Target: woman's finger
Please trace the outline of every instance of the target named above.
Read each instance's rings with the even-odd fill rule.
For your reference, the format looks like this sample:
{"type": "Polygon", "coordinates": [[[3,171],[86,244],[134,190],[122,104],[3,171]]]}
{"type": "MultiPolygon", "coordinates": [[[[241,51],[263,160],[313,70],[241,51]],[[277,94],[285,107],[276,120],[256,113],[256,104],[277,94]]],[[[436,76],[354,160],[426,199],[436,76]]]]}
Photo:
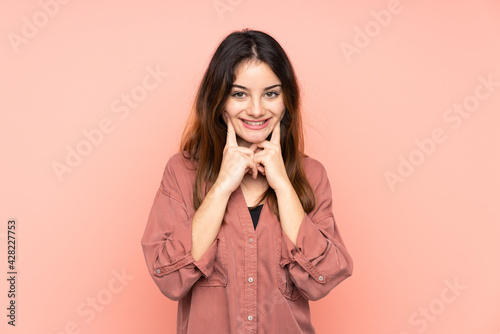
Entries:
{"type": "Polygon", "coordinates": [[[253,157],[255,153],[255,151],[250,148],[243,147],[239,146],[238,149],[241,152],[249,156],[253,157]]]}
{"type": "Polygon", "coordinates": [[[258,173],[257,165],[252,158],[246,155],[244,155],[247,161],[247,167],[246,165],[247,172],[252,174],[252,177],[255,179],[257,177],[258,173]]]}
{"type": "Polygon", "coordinates": [[[259,172],[260,171],[264,176],[265,174],[265,168],[261,165],[259,164],[257,168],[259,172]]]}
{"type": "Polygon", "coordinates": [[[278,121],[275,125],[274,129],[273,130],[270,142],[275,144],[279,146],[280,144],[280,138],[281,134],[280,127],[281,121],[278,121]]]}
{"type": "Polygon", "coordinates": [[[238,146],[237,142],[236,135],[232,122],[227,113],[228,112],[225,112],[227,124],[227,130],[226,147],[236,147],[238,146]]]}
{"type": "Polygon", "coordinates": [[[255,143],[254,143],[248,148],[251,150],[255,152],[258,148],[258,145],[255,143]]]}

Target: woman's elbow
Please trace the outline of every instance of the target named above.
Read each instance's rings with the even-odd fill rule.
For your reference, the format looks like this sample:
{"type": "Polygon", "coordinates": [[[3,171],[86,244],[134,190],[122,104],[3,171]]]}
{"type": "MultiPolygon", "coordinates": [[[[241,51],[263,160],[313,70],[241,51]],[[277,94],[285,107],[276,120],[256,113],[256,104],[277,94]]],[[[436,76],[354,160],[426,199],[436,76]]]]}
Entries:
{"type": "Polygon", "coordinates": [[[164,296],[173,301],[178,301],[184,297],[186,296],[186,294],[191,290],[185,286],[178,284],[174,284],[167,282],[166,282],[164,278],[154,278],[154,280],[160,291],[164,296]]]}

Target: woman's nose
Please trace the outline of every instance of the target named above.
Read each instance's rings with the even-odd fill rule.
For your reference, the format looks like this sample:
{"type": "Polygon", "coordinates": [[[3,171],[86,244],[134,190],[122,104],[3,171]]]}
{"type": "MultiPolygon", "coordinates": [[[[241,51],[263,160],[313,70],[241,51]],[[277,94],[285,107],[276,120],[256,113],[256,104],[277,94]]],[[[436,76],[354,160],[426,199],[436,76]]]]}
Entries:
{"type": "Polygon", "coordinates": [[[258,99],[256,100],[251,102],[251,104],[247,113],[257,119],[265,114],[263,103],[259,100],[258,99]]]}

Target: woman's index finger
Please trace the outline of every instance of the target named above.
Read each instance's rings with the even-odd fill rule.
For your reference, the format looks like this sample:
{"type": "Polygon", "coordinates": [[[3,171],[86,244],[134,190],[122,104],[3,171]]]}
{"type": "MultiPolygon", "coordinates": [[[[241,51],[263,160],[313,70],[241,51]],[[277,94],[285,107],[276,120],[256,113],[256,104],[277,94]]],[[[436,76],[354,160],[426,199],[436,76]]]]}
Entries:
{"type": "Polygon", "coordinates": [[[280,135],[281,137],[280,130],[280,121],[278,121],[275,126],[273,130],[272,135],[270,141],[271,142],[279,145],[280,143],[280,135]]]}
{"type": "Polygon", "coordinates": [[[226,146],[238,146],[235,131],[232,122],[229,117],[226,118],[227,122],[227,128],[228,126],[227,133],[226,146]]]}

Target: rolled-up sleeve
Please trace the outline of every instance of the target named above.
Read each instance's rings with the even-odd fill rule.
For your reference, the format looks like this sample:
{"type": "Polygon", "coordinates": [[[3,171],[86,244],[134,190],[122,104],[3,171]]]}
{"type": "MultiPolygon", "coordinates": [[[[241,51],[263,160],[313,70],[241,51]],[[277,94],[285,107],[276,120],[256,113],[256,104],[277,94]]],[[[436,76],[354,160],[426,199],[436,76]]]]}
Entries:
{"type": "Polygon", "coordinates": [[[315,192],[316,198],[316,206],[313,211],[305,215],[301,223],[295,246],[286,234],[282,232],[282,253],[280,265],[283,267],[287,266],[292,280],[304,297],[310,300],[317,300],[327,295],[337,285],[352,274],[353,266],[353,261],[345,246],[334,218],[332,210],[332,193],[326,171],[320,163],[316,161],[314,176],[311,176],[310,182],[315,192]]]}
{"type": "Polygon", "coordinates": [[[183,194],[183,190],[178,181],[175,172],[182,174],[182,170],[174,167],[171,158],[165,169],[161,183],[153,202],[141,243],[148,269],[154,281],[165,296],[173,300],[178,300],[184,296],[198,279],[203,275],[207,277],[212,273],[217,247],[216,240],[198,261],[194,261],[191,253],[192,237],[191,223],[193,216],[189,217],[183,194]]]}

